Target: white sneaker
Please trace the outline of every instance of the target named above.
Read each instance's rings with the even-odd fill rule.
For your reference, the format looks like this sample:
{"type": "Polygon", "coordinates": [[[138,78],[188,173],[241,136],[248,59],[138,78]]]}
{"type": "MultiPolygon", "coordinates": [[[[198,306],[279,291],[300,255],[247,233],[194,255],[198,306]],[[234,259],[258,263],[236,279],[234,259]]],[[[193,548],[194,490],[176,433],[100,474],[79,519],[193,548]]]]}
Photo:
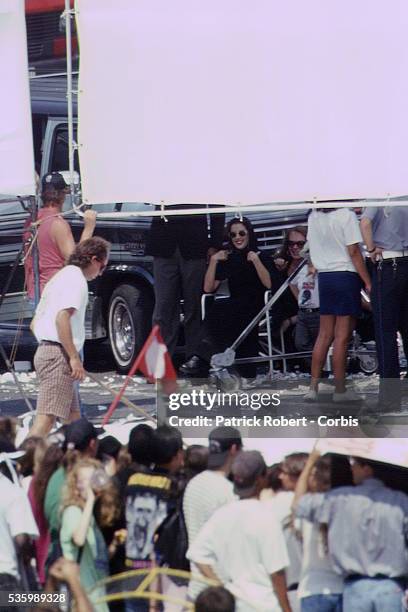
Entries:
{"type": "Polygon", "coordinates": [[[339,393],[334,392],[332,398],[332,399],[334,403],[353,402],[358,402],[362,400],[362,399],[355,391],[351,389],[347,389],[345,392],[339,393]]]}
{"type": "Polygon", "coordinates": [[[303,400],[306,402],[316,402],[318,399],[318,394],[316,390],[310,389],[309,390],[303,397],[303,400]]]}

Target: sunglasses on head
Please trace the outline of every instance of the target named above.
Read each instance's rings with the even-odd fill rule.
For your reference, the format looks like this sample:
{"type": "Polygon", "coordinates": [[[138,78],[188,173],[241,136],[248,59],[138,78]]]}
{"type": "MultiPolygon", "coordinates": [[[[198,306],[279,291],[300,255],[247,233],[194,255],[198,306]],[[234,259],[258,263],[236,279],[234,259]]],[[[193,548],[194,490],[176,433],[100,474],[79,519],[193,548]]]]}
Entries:
{"type": "Polygon", "coordinates": [[[246,236],[248,233],[247,231],[241,230],[237,232],[230,232],[230,236],[231,238],[242,237],[246,236]]]}
{"type": "Polygon", "coordinates": [[[306,242],[307,241],[298,240],[300,241],[295,241],[289,240],[288,242],[288,246],[291,247],[297,246],[299,248],[303,248],[306,242]]]}

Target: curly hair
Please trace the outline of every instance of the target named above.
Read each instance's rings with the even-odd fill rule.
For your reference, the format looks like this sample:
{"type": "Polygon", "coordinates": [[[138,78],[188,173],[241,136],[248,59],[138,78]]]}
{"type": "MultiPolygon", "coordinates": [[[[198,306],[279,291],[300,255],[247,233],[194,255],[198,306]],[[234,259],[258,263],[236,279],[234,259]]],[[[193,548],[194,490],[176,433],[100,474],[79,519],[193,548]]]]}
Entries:
{"type": "Polygon", "coordinates": [[[101,237],[95,236],[76,245],[75,249],[68,259],[66,264],[77,266],[82,269],[88,268],[94,256],[98,261],[103,262],[107,259],[110,248],[110,243],[101,237]]]}
{"type": "Polygon", "coordinates": [[[307,236],[307,226],[296,226],[286,230],[285,229],[283,242],[281,247],[278,251],[274,256],[274,258],[282,258],[290,263],[292,259],[289,249],[289,237],[292,232],[297,232],[303,235],[306,242],[307,236]]]}
{"type": "MultiPolygon", "coordinates": [[[[80,469],[85,468],[103,469],[102,463],[95,459],[89,458],[85,458],[77,461],[68,471],[66,481],[63,489],[62,500],[60,511],[62,513],[65,508],[72,505],[77,506],[83,509],[85,505],[85,501],[80,494],[77,485],[78,474],[80,469]]],[[[112,480],[109,480],[106,486],[102,489],[97,501],[95,511],[97,522],[100,527],[112,526],[119,517],[120,513],[119,498],[117,489],[112,480]]]]}

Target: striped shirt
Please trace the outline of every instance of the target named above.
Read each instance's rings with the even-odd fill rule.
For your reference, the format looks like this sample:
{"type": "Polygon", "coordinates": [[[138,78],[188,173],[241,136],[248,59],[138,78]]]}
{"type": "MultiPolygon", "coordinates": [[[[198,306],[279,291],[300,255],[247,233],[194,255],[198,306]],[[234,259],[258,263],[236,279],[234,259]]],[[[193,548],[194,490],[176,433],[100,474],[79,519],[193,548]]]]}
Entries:
{"type": "MultiPolygon", "coordinates": [[[[188,535],[189,547],[193,543],[201,529],[204,525],[217,509],[236,499],[233,490],[233,485],[225,476],[222,472],[209,470],[206,470],[193,478],[188,484],[186,488],[183,500],[183,509],[188,535]]],[[[189,595],[194,601],[201,590],[205,589],[206,583],[192,580],[189,585],[189,595]]],[[[193,573],[200,574],[198,568],[193,563],[191,569],[193,573]]]]}

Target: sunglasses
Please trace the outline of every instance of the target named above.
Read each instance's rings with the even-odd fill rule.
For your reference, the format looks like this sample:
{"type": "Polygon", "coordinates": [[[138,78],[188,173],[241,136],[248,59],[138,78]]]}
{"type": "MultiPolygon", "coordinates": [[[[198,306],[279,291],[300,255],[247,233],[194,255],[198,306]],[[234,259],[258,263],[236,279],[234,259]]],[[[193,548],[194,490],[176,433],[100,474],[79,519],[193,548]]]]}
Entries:
{"type": "Polygon", "coordinates": [[[294,247],[296,246],[299,248],[303,248],[306,243],[306,241],[293,241],[289,240],[288,242],[288,246],[290,247],[294,247]]]}
{"type": "Polygon", "coordinates": [[[230,232],[230,237],[233,239],[239,236],[240,237],[244,237],[248,235],[248,232],[244,231],[245,230],[241,230],[237,232],[230,232]]]}

